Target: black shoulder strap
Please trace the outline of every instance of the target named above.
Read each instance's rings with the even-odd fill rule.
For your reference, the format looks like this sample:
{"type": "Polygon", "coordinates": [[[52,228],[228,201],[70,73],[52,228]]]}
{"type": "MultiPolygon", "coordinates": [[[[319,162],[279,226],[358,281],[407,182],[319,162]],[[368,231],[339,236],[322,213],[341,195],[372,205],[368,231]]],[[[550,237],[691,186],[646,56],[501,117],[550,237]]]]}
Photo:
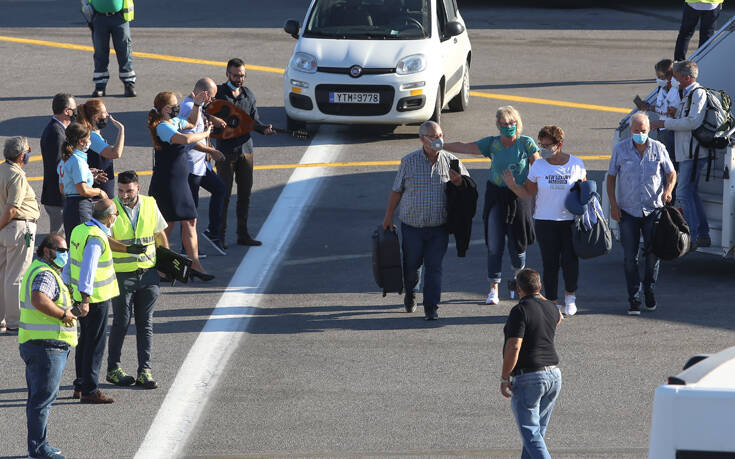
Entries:
{"type": "Polygon", "coordinates": [[[701,89],[705,90],[706,93],[708,89],[703,87],[703,86],[699,86],[695,88],[687,95],[688,101],[686,112],[683,117],[687,117],[689,114],[691,107],[693,94],[697,89],[701,89]]]}

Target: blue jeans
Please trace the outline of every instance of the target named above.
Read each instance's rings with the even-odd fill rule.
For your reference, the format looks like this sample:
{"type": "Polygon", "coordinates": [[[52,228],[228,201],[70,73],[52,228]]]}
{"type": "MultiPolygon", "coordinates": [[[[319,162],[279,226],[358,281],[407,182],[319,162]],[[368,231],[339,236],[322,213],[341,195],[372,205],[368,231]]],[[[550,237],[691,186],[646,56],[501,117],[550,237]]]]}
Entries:
{"type": "Polygon", "coordinates": [[[136,75],[132,66],[132,42],[129,23],[124,20],[121,13],[110,16],[95,13],[92,20],[94,29],[92,35],[94,50],[94,73],[93,80],[97,89],[105,89],[109,78],[108,66],[110,49],[109,42],[111,37],[115,51],[119,68],[119,77],[123,83],[135,85],[136,75]]]}
{"type": "Polygon", "coordinates": [[[511,405],[522,439],[523,444],[522,459],[550,458],[544,439],[552,411],[561,389],[562,383],[561,370],[557,368],[552,370],[529,373],[514,377],[512,381],[512,390],[511,405]]]}
{"type": "Polygon", "coordinates": [[[207,168],[205,176],[198,176],[193,174],[189,174],[188,181],[194,200],[195,206],[199,206],[199,187],[203,188],[211,193],[209,208],[209,216],[208,229],[211,234],[215,236],[219,236],[224,209],[224,204],[226,189],[225,184],[219,176],[211,170],[207,168]]]}
{"type": "Polygon", "coordinates": [[[57,341],[31,340],[19,345],[20,354],[26,365],[25,373],[28,390],[28,398],[26,407],[28,455],[34,457],[48,454],[50,450],[47,440],[47,422],[51,406],[58,394],[60,382],[69,353],[69,346],[57,341]]]}
{"type": "Polygon", "coordinates": [[[722,10],[722,4],[718,5],[715,9],[706,11],[696,10],[684,2],[682,18],[679,33],[676,40],[674,61],[685,60],[689,44],[697,25],[697,23],[701,21],[700,25],[699,48],[713,35],[715,28],[715,24],[722,10]]]}
{"type": "Polygon", "coordinates": [[[76,378],[74,382],[74,390],[79,391],[84,395],[89,395],[98,391],[98,378],[106,343],[107,325],[107,320],[110,304],[110,300],[98,303],[91,303],[89,313],[84,317],[79,317],[80,333],[75,355],[75,362],[76,378]]]}
{"type": "Polygon", "coordinates": [[[655,286],[659,268],[659,260],[653,252],[651,247],[655,225],[655,214],[652,213],[645,217],[634,217],[622,210],[619,224],[620,232],[620,237],[624,252],[624,266],[628,297],[629,302],[635,301],[640,285],[640,279],[638,253],[641,234],[643,238],[643,249],[642,254],[645,259],[643,285],[644,291],[652,291],[655,286]]]}
{"type": "Polygon", "coordinates": [[[423,263],[424,269],[423,301],[425,313],[430,313],[436,310],[440,301],[441,295],[442,265],[443,258],[447,250],[449,237],[447,227],[445,226],[419,228],[401,223],[402,237],[404,282],[406,293],[413,292],[418,282],[418,271],[423,263]]]}
{"type": "Polygon", "coordinates": [[[120,366],[123,342],[133,316],[135,317],[136,338],[138,365],[137,372],[151,369],[151,355],[153,336],[153,314],[154,306],[159,295],[159,277],[155,269],[150,269],[141,275],[134,272],[122,273],[117,273],[117,278],[120,294],[111,300],[113,312],[113,320],[109,336],[108,361],[108,372],[120,366]]]}
{"type": "Polygon", "coordinates": [[[705,211],[700,197],[698,191],[698,184],[701,176],[700,172],[707,167],[707,158],[700,158],[696,163],[696,175],[693,182],[691,175],[695,164],[695,160],[687,160],[679,162],[679,166],[678,179],[676,189],[676,194],[682,207],[684,217],[690,229],[692,240],[696,240],[696,238],[709,235],[709,227],[705,211]]]}
{"type": "Polygon", "coordinates": [[[488,279],[494,283],[500,283],[502,275],[502,259],[504,247],[507,237],[507,244],[508,252],[513,269],[517,271],[525,267],[526,257],[526,252],[520,253],[515,238],[512,233],[512,225],[502,221],[501,208],[498,204],[491,208],[488,216],[487,231],[487,243],[488,257],[487,261],[488,271],[488,279]]]}

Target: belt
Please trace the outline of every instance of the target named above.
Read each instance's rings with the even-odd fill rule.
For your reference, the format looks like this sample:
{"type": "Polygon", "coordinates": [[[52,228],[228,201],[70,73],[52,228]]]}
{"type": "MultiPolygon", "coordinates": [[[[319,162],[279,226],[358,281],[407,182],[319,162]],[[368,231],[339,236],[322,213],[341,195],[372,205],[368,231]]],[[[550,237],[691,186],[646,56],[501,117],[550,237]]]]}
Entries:
{"type": "Polygon", "coordinates": [[[151,268],[139,268],[132,272],[136,273],[135,274],[139,276],[143,274],[149,270],[151,268]]]}
{"type": "Polygon", "coordinates": [[[524,374],[538,372],[547,371],[551,371],[559,367],[556,365],[550,365],[552,366],[547,366],[531,368],[516,369],[511,372],[511,376],[519,376],[524,374]]]}
{"type": "Polygon", "coordinates": [[[32,223],[36,223],[37,221],[37,219],[32,219],[18,218],[14,218],[11,220],[20,221],[24,221],[32,223]]]}
{"type": "Polygon", "coordinates": [[[106,16],[114,16],[121,13],[121,11],[113,12],[100,12],[94,11],[98,14],[106,16]]]}

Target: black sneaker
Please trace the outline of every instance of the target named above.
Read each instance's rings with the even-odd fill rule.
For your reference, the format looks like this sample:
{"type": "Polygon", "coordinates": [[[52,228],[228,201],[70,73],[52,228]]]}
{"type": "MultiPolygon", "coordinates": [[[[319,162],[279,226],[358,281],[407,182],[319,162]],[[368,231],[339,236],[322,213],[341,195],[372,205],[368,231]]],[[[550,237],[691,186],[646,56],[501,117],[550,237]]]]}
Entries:
{"type": "Polygon", "coordinates": [[[647,311],[651,312],[656,310],[656,302],[653,290],[648,290],[650,291],[644,291],[645,303],[644,310],[647,311]]]}
{"type": "Polygon", "coordinates": [[[92,98],[96,98],[103,97],[106,95],[106,91],[105,88],[95,88],[91,95],[92,98]]]}
{"type": "Polygon", "coordinates": [[[415,312],[416,308],[415,293],[413,292],[407,292],[404,296],[404,304],[406,312],[411,313],[415,312]]]}
{"type": "Polygon", "coordinates": [[[640,315],[641,309],[641,305],[640,301],[636,300],[633,300],[629,302],[628,316],[629,315],[640,315]]]}
{"type": "Polygon", "coordinates": [[[155,389],[159,386],[152,376],[150,370],[144,370],[139,373],[137,378],[135,381],[135,385],[141,387],[145,389],[155,389]]]}
{"type": "Polygon", "coordinates": [[[127,83],[123,86],[125,86],[124,95],[126,97],[136,97],[137,95],[133,84],[129,83],[127,83]]]}
{"type": "Polygon", "coordinates": [[[210,243],[215,250],[221,255],[225,256],[227,254],[219,238],[214,235],[207,229],[201,233],[203,238],[210,243]]]}
{"type": "Polygon", "coordinates": [[[106,379],[109,382],[115,385],[122,386],[129,386],[134,384],[136,380],[131,376],[127,375],[119,366],[113,370],[107,372],[106,379]]]}
{"type": "Polygon", "coordinates": [[[711,245],[711,239],[709,235],[704,235],[706,236],[698,236],[695,242],[696,247],[710,247],[711,245]]]}

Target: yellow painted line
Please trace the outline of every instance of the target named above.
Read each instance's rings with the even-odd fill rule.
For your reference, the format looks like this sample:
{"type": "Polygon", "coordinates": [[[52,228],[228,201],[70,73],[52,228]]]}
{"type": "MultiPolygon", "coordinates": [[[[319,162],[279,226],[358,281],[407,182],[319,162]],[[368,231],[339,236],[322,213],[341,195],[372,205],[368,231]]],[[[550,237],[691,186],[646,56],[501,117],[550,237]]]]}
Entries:
{"type": "MultiPolygon", "coordinates": [[[[526,97],[476,91],[470,91],[470,95],[482,98],[538,104],[592,110],[628,114],[632,109],[591,104],[586,104],[556,100],[526,97]]],[[[133,51],[133,57],[157,60],[223,67],[227,66],[225,62],[152,53],[133,51]]],[[[93,52],[93,47],[84,45],[23,38],[0,35],[0,41],[75,50],[93,52]]],[[[259,71],[277,74],[284,74],[285,69],[273,67],[246,64],[247,70],[259,71]]]]}
{"type": "Polygon", "coordinates": [[[470,95],[482,98],[513,101],[545,105],[547,105],[583,109],[627,114],[633,109],[627,108],[613,107],[600,105],[586,104],[547,99],[535,98],[502,94],[488,93],[476,91],[470,91],[470,95]]]}
{"type": "MultiPolygon", "coordinates": [[[[400,160],[388,160],[386,161],[367,161],[345,162],[317,163],[293,164],[284,164],[260,165],[254,166],[254,170],[278,170],[304,168],[323,167],[355,167],[368,166],[372,167],[383,166],[394,166],[400,164],[400,160]]],[[[581,155],[577,157],[584,160],[603,160],[610,159],[610,155],[581,155]]],[[[491,161],[487,158],[468,158],[461,160],[466,163],[487,163],[491,161]]],[[[151,170],[150,170],[136,172],[141,176],[153,175],[151,170]]],[[[44,177],[28,177],[28,181],[42,181],[44,177]]]]}
{"type": "MultiPolygon", "coordinates": [[[[65,49],[93,52],[94,50],[92,46],[81,45],[70,43],[56,42],[5,36],[0,36],[0,41],[23,44],[35,45],[42,46],[65,49]]],[[[226,62],[167,55],[154,53],[140,52],[133,51],[133,56],[140,58],[203,65],[226,67],[226,62]]],[[[246,69],[271,73],[283,74],[286,70],[279,68],[246,64],[246,69]]],[[[112,49],[111,53],[116,53],[112,49]]]]}

